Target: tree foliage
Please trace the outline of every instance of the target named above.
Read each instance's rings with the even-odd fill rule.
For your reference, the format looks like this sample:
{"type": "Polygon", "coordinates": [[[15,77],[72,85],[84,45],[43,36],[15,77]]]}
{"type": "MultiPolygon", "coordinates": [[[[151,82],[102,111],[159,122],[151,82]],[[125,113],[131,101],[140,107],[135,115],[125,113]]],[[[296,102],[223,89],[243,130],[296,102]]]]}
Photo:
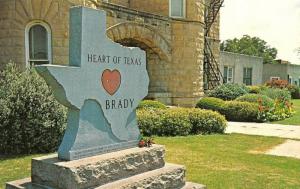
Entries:
{"type": "Polygon", "coordinates": [[[275,59],[277,55],[277,49],[269,46],[266,41],[263,40],[257,37],[252,37],[248,35],[244,35],[243,37],[239,39],[237,38],[226,40],[221,43],[221,50],[235,53],[244,54],[254,56],[262,57],[264,63],[275,63],[275,59]]]}

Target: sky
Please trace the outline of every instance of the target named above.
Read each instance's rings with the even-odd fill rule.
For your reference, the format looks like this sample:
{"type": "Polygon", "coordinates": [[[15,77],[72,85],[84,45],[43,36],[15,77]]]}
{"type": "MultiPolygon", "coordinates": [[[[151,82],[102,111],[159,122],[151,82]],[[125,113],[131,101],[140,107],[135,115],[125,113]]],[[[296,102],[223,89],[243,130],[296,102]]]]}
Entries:
{"type": "Polygon", "coordinates": [[[278,51],[277,59],[287,60],[294,64],[300,64],[300,58],[297,54],[296,49],[300,47],[300,0],[225,0],[224,6],[221,10],[221,31],[220,35],[222,41],[228,39],[239,38],[246,34],[252,36],[256,36],[266,41],[270,46],[275,47],[278,51]]]}

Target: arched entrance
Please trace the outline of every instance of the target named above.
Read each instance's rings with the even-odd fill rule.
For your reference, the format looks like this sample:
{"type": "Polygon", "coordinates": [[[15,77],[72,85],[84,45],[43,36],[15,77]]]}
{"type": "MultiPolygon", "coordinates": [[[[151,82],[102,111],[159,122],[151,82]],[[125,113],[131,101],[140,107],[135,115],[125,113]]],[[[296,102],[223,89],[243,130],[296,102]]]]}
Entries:
{"type": "Polygon", "coordinates": [[[162,101],[167,104],[171,104],[169,97],[169,74],[168,72],[170,64],[170,47],[168,43],[162,36],[155,32],[155,30],[149,26],[135,23],[123,23],[111,27],[107,29],[107,34],[112,40],[125,46],[134,47],[138,47],[146,51],[147,57],[147,68],[150,80],[149,89],[148,99],[156,99],[162,101]]]}

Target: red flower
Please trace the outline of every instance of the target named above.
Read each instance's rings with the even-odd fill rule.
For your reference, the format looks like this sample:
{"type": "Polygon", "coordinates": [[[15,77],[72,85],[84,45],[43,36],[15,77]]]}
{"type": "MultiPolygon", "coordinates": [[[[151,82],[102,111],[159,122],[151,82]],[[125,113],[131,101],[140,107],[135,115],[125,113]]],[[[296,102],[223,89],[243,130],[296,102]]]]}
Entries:
{"type": "Polygon", "coordinates": [[[142,138],[142,140],[140,140],[139,144],[138,144],[140,148],[141,148],[145,147],[145,142],[142,138]]]}

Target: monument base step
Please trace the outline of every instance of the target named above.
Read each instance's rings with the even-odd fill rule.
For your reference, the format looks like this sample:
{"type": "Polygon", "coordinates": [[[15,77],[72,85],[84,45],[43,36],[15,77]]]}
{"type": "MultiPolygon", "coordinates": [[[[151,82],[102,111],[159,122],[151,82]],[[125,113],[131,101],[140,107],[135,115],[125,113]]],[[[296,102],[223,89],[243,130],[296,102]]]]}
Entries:
{"type": "Polygon", "coordinates": [[[156,189],[179,189],[184,187],[185,185],[185,170],[184,166],[177,165],[171,164],[167,164],[162,168],[147,172],[137,175],[124,179],[120,180],[104,185],[97,187],[93,188],[96,189],[112,189],[116,188],[125,189],[147,188],[156,189]]]}
{"type": "MultiPolygon", "coordinates": [[[[168,181],[164,178],[168,178],[172,177],[172,173],[169,172],[169,175],[163,175],[156,177],[155,178],[155,173],[149,173],[150,175],[153,174],[153,177],[149,178],[144,178],[141,176],[146,176],[142,174],[139,176],[142,177],[138,180],[134,180],[137,176],[131,177],[133,178],[128,178],[128,180],[132,180],[132,182],[126,181],[126,179],[118,181],[117,182],[98,187],[94,188],[95,189],[129,189],[137,188],[137,186],[142,189],[142,188],[161,189],[174,189],[178,188],[178,186],[172,186],[176,184],[170,183],[168,182],[174,182],[171,180],[168,181]],[[158,179],[160,180],[155,180],[158,179]],[[165,184],[168,183],[167,185],[165,184]]],[[[34,184],[31,183],[31,178],[27,178],[25,179],[24,179],[7,183],[6,188],[7,189],[53,189],[51,188],[34,184]]],[[[180,189],[206,189],[206,186],[200,184],[188,182],[186,182],[183,187],[179,187],[179,188],[180,189]]],[[[166,166],[171,172],[174,171],[181,171],[182,166],[179,166],[167,164],[166,166]]],[[[179,182],[181,186],[182,184],[182,178],[180,178],[179,182]]]]}
{"type": "Polygon", "coordinates": [[[154,145],[150,148],[133,148],[86,158],[78,160],[68,161],[62,161],[57,158],[57,155],[46,156],[32,159],[32,173],[31,177],[33,183],[60,189],[82,189],[89,188],[109,183],[146,172],[164,167],[165,163],[164,159],[165,151],[163,146],[158,145],[154,145]]]}
{"type": "Polygon", "coordinates": [[[144,189],[205,189],[203,185],[185,182],[185,167],[180,165],[170,164],[166,164],[164,160],[165,151],[163,146],[157,145],[153,145],[153,147],[147,148],[135,148],[124,150],[72,161],[62,161],[57,158],[57,155],[46,156],[32,159],[32,173],[30,178],[10,182],[6,184],[6,189],[137,189],[135,188],[144,189]]]}

